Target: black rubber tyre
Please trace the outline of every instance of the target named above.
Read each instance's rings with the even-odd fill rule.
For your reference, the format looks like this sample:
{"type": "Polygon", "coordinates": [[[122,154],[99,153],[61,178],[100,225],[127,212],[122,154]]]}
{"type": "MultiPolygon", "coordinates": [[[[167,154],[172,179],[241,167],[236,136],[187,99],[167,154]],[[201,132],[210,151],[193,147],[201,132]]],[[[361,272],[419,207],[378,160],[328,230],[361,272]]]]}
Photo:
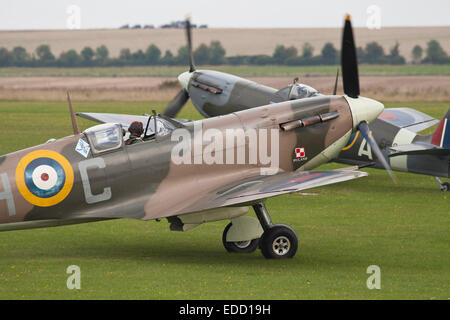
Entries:
{"type": "Polygon", "coordinates": [[[277,224],[272,226],[264,232],[260,240],[260,245],[261,251],[264,257],[268,259],[277,259],[292,258],[296,254],[298,247],[298,237],[293,229],[286,225],[277,224]]]}
{"type": "Polygon", "coordinates": [[[227,242],[226,239],[227,234],[233,223],[229,223],[224,230],[223,234],[222,239],[223,244],[226,250],[231,253],[250,253],[254,252],[257,248],[258,247],[259,239],[255,239],[247,241],[233,242],[227,242]]]}
{"type": "Polygon", "coordinates": [[[446,183],[443,183],[441,187],[441,191],[449,191],[450,189],[450,184],[448,182],[444,182],[446,183]]]}

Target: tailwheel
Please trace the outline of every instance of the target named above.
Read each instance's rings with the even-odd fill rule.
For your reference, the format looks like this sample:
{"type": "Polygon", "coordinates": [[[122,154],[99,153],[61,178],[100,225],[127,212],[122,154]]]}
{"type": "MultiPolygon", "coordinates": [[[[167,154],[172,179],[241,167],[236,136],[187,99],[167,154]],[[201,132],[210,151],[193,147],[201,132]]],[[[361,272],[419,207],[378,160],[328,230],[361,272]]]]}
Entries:
{"type": "Polygon", "coordinates": [[[230,242],[226,241],[227,235],[233,223],[229,223],[224,230],[223,234],[222,239],[223,244],[226,250],[231,253],[250,253],[254,252],[257,248],[258,247],[259,239],[257,239],[242,241],[230,242]]]}
{"type": "Polygon", "coordinates": [[[447,182],[442,182],[439,177],[434,177],[435,179],[438,183],[441,191],[449,191],[450,189],[450,184],[447,182]]]}
{"type": "Polygon", "coordinates": [[[268,228],[263,234],[260,240],[260,248],[262,253],[265,258],[269,259],[273,259],[292,258],[296,254],[298,247],[298,238],[294,230],[287,225],[275,224],[268,228]]]}

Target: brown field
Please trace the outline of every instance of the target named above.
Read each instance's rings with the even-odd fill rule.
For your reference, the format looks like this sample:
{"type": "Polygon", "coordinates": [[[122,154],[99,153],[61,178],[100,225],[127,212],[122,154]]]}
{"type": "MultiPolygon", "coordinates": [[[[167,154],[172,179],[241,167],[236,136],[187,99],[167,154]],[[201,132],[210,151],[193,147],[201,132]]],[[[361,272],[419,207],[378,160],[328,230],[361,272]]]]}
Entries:
{"type": "MultiPolygon", "coordinates": [[[[8,78],[0,78],[0,100],[66,100],[66,90],[70,91],[73,99],[80,101],[100,101],[104,100],[117,101],[168,101],[180,90],[174,78],[154,77],[71,77],[12,77],[8,78]],[[174,86],[161,88],[161,84],[167,81],[174,82],[174,86]]],[[[403,76],[375,77],[367,76],[361,78],[361,94],[382,101],[402,101],[406,102],[423,101],[450,102],[450,76],[427,76],[413,77],[403,76]]],[[[310,77],[303,78],[303,82],[309,84],[323,93],[327,94],[331,93],[334,83],[334,77],[310,77]]],[[[275,88],[281,88],[292,82],[292,78],[284,77],[263,77],[250,79],[275,88]]],[[[337,93],[342,93],[341,82],[337,93]]]]}
{"type": "MultiPolygon", "coordinates": [[[[28,52],[33,52],[38,45],[45,44],[50,45],[53,53],[57,55],[69,49],[75,49],[79,52],[84,46],[97,47],[103,44],[109,48],[111,57],[117,56],[121,48],[129,48],[133,51],[146,48],[149,44],[154,43],[163,51],[170,50],[174,53],[186,43],[183,30],[177,29],[163,29],[119,30],[70,30],[48,31],[0,31],[0,46],[6,47],[10,49],[16,46],[24,46],[28,52]]],[[[220,40],[227,52],[227,56],[242,55],[265,54],[271,55],[276,45],[281,44],[289,46],[293,45],[300,49],[305,42],[311,43],[315,48],[315,54],[319,54],[324,43],[331,42],[339,49],[342,29],[334,28],[294,29],[222,29],[194,29],[194,41],[195,47],[203,43],[209,43],[214,40],[220,40]]],[[[429,40],[434,39],[439,41],[446,51],[450,53],[450,27],[391,27],[378,30],[370,30],[366,28],[354,28],[358,47],[372,41],[377,41],[388,51],[398,40],[400,44],[400,52],[406,59],[410,60],[412,47],[417,44],[424,47],[429,40]]]]}

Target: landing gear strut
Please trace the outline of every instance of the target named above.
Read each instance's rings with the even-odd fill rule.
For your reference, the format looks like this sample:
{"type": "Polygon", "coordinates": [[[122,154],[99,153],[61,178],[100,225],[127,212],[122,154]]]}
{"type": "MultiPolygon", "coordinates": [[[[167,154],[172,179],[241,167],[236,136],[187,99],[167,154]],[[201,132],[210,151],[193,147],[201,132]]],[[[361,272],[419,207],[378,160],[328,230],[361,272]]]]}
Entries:
{"type": "Polygon", "coordinates": [[[298,239],[294,230],[289,226],[281,224],[273,224],[264,203],[259,203],[252,206],[264,231],[259,241],[259,246],[264,257],[268,259],[272,259],[291,258],[295,255],[298,248],[298,239]]]}
{"type": "Polygon", "coordinates": [[[449,191],[450,189],[450,184],[448,182],[444,182],[444,183],[441,181],[439,177],[434,177],[438,183],[440,187],[440,190],[443,191],[449,191]]]}

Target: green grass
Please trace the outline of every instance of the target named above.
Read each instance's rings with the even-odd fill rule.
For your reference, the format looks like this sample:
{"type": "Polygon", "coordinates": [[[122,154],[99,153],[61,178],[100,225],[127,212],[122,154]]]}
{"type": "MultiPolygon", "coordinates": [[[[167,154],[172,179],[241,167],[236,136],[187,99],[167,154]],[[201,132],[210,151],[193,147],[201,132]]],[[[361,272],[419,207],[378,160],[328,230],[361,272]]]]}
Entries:
{"type": "MultiPolygon", "coordinates": [[[[175,77],[188,69],[184,66],[140,66],[138,67],[104,67],[82,68],[0,68],[0,77],[54,76],[89,77],[125,77],[129,76],[166,77],[175,77]]],[[[335,76],[338,66],[220,66],[216,67],[206,66],[202,67],[198,65],[198,68],[212,69],[245,77],[289,76],[289,77],[301,75],[305,77],[310,76],[335,76]]],[[[450,64],[448,65],[403,65],[399,66],[383,65],[360,65],[359,70],[361,75],[366,76],[404,76],[431,75],[446,76],[450,75],[450,64]]]]}
{"type": "MultiPolygon", "coordinates": [[[[432,177],[401,173],[397,173],[399,185],[395,186],[384,171],[365,169],[371,176],[364,178],[311,190],[316,195],[295,194],[269,199],[267,203],[274,222],[292,225],[299,237],[300,247],[295,259],[284,261],[265,260],[258,251],[249,255],[227,254],[221,244],[222,231],[228,222],[224,221],[206,224],[185,233],[170,232],[166,221],[146,222],[125,219],[71,226],[0,233],[0,299],[448,299],[450,278],[449,263],[449,193],[441,193],[432,177]],[[66,268],[70,265],[78,265],[81,269],[81,290],[68,290],[66,268]],[[381,269],[381,290],[368,290],[366,268],[371,265],[378,265],[381,269]]],[[[0,101],[0,154],[41,143],[52,137],[61,137],[72,133],[66,105],[62,102],[0,101]]],[[[107,102],[73,102],[76,111],[111,112],[137,114],[148,113],[154,107],[160,112],[167,103],[107,102]]],[[[449,107],[444,103],[423,103],[412,106],[440,118],[449,107]]],[[[179,116],[186,118],[201,118],[191,104],[179,116]]],[[[93,123],[82,119],[79,123],[83,129],[93,123]]],[[[387,107],[412,105],[386,103],[387,107]]],[[[323,167],[334,168],[338,165],[331,164],[323,167]]]]}

